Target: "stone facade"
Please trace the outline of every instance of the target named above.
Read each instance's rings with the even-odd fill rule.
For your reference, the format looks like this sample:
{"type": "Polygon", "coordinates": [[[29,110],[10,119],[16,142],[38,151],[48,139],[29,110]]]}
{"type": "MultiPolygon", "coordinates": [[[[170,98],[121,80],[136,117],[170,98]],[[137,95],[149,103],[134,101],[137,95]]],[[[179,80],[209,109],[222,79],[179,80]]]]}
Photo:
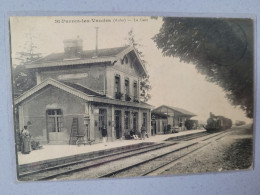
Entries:
{"type": "MultiPolygon", "coordinates": [[[[39,141],[43,144],[69,144],[71,138],[73,126],[76,126],[78,135],[83,135],[85,140],[93,140],[97,143],[102,141],[102,126],[105,125],[107,129],[108,140],[111,141],[118,139],[123,139],[125,134],[132,130],[140,131],[142,124],[146,126],[148,134],[151,134],[151,106],[140,101],[139,93],[140,81],[141,77],[146,75],[146,71],[134,49],[130,47],[123,47],[98,51],[101,56],[90,57],[91,51],[84,52],[81,48],[72,50],[80,51],[80,56],[73,54],[73,58],[68,59],[68,50],[63,54],[53,54],[27,66],[28,69],[33,69],[36,73],[37,85],[15,100],[15,104],[18,109],[19,117],[19,126],[20,130],[27,124],[31,124],[29,128],[32,138],[39,141]],[[117,97],[117,92],[121,92],[121,98],[117,97]]],[[[80,46],[83,46],[80,40],[80,46]]]]}

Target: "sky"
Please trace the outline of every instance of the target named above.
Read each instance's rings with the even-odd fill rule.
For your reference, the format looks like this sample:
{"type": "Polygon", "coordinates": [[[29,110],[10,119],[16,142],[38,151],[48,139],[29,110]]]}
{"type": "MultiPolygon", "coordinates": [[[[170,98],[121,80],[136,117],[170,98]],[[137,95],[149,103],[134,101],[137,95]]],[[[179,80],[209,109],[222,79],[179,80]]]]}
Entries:
{"type": "MultiPolygon", "coordinates": [[[[96,27],[98,27],[98,49],[122,46],[127,44],[126,39],[130,30],[133,29],[136,41],[142,45],[139,49],[143,52],[145,61],[147,61],[147,67],[150,77],[150,83],[152,87],[150,92],[151,98],[148,103],[156,107],[162,105],[167,105],[185,109],[197,115],[194,119],[202,121],[206,121],[210,112],[230,118],[235,122],[237,120],[243,120],[251,123],[251,119],[246,118],[244,111],[231,105],[225,97],[224,91],[218,86],[205,80],[205,76],[198,73],[193,64],[189,64],[182,62],[177,58],[169,57],[164,57],[152,39],[153,36],[158,33],[162,24],[162,18],[152,19],[149,17],[122,17],[118,16],[112,17],[97,16],[57,17],[50,16],[46,17],[17,17],[11,18],[11,50],[12,58],[15,58],[17,52],[24,51],[25,43],[31,36],[33,42],[37,47],[37,52],[41,52],[44,56],[52,53],[63,52],[63,40],[76,38],[78,35],[83,41],[83,49],[88,50],[95,49],[96,43],[96,27]]],[[[18,63],[14,59],[13,64],[18,63]]]]}

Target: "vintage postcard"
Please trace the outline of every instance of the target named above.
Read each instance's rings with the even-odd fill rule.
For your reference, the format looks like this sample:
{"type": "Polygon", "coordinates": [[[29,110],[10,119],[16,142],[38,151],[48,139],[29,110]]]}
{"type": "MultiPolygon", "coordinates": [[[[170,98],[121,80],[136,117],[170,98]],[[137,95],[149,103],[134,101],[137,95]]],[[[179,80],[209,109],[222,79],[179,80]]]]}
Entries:
{"type": "Polygon", "coordinates": [[[59,180],[109,178],[168,175],[230,171],[253,168],[254,76],[254,21],[248,18],[181,17],[139,16],[51,16],[33,17],[10,17],[11,53],[15,142],[17,162],[17,180],[24,181],[59,180]]]}

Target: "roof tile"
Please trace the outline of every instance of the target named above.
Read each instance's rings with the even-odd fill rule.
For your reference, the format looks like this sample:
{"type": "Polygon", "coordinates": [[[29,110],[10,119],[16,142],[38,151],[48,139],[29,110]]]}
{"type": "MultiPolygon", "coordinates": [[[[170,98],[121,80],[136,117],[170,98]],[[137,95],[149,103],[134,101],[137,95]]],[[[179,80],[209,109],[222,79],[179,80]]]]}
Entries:
{"type": "Polygon", "coordinates": [[[163,105],[161,106],[160,106],[154,109],[152,112],[154,112],[154,111],[158,113],[159,111],[157,109],[162,107],[166,107],[172,110],[179,112],[184,115],[192,116],[196,116],[197,115],[193,113],[181,108],[169,106],[163,105]]]}
{"type": "Polygon", "coordinates": [[[106,95],[103,95],[91,89],[85,87],[79,84],[67,82],[63,82],[59,81],[62,83],[66,85],[82,92],[86,94],[87,95],[101,96],[102,97],[106,95]]]}
{"type": "MultiPolygon", "coordinates": [[[[82,53],[72,57],[73,56],[67,56],[64,52],[62,53],[53,53],[47,56],[33,62],[31,63],[34,64],[38,64],[48,62],[62,61],[65,59],[77,59],[75,58],[81,59],[85,59],[92,58],[96,55],[96,51],[94,50],[86,50],[82,52],[82,53]]],[[[103,49],[99,49],[98,52],[98,57],[111,57],[115,56],[120,53],[128,47],[130,46],[122,46],[124,47],[109,48],[103,49]]]]}

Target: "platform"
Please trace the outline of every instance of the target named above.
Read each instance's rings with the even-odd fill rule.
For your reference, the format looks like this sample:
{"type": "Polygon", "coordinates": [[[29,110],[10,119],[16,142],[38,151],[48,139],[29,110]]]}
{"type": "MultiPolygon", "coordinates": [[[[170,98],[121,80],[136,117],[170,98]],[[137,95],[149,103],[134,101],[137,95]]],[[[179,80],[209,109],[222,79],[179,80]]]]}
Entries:
{"type": "Polygon", "coordinates": [[[73,145],[43,145],[43,148],[39,150],[34,150],[29,154],[21,154],[21,152],[18,152],[18,164],[23,166],[27,164],[35,163],[49,160],[54,159],[58,159],[60,158],[65,159],[66,157],[75,156],[82,154],[97,152],[101,153],[102,151],[106,150],[110,150],[114,148],[127,147],[131,147],[129,146],[135,145],[137,146],[143,143],[145,144],[160,142],[166,140],[167,138],[180,136],[198,133],[203,132],[205,132],[205,130],[191,130],[189,131],[185,131],[173,134],[167,134],[151,136],[150,137],[145,139],[146,140],[118,140],[111,142],[107,142],[105,147],[105,143],[101,143],[90,145],[83,145],[79,146],[73,145]]]}

